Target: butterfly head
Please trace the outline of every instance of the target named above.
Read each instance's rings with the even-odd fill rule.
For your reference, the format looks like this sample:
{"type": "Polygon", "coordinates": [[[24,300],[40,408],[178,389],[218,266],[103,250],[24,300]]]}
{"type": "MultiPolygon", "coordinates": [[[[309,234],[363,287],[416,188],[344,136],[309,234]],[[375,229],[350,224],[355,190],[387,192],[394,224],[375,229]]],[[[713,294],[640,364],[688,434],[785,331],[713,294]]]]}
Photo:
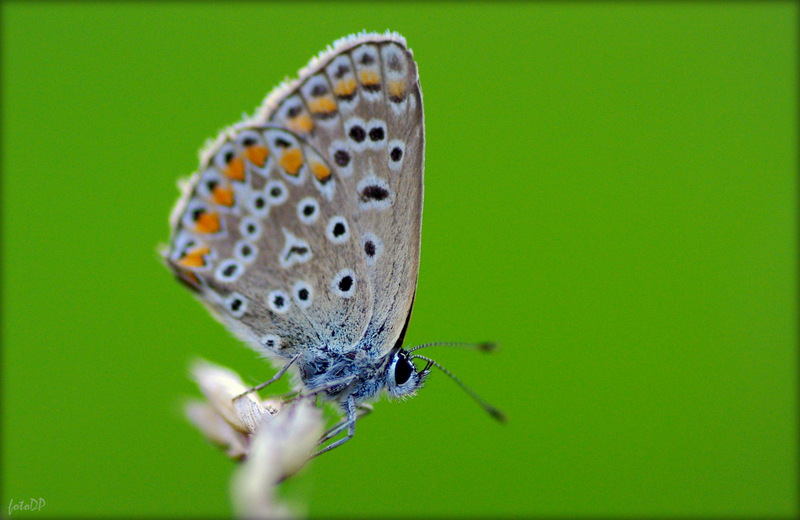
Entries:
{"type": "Polygon", "coordinates": [[[412,361],[412,357],[410,353],[398,347],[393,353],[390,362],[387,366],[385,375],[386,389],[389,395],[396,398],[398,397],[413,396],[417,389],[421,388],[430,371],[433,362],[428,362],[423,369],[418,370],[412,361]]]}

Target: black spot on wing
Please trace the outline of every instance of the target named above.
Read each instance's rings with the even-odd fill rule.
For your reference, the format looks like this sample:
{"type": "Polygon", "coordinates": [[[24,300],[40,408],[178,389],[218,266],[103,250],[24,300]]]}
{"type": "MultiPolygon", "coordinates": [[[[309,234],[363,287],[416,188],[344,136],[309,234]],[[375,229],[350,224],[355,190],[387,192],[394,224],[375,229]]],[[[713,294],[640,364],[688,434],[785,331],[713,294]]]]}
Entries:
{"type": "Polygon", "coordinates": [[[368,185],[362,190],[360,194],[360,198],[362,202],[376,201],[380,201],[384,200],[389,197],[389,192],[384,188],[380,186],[374,185],[368,185]]]}

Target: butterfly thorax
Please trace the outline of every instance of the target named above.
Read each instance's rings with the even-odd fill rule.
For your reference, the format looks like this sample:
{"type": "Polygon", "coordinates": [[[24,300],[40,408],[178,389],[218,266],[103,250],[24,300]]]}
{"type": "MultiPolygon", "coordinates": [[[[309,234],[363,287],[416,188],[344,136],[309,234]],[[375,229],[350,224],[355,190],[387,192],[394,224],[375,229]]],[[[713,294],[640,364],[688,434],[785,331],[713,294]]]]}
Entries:
{"type": "Polygon", "coordinates": [[[361,355],[363,351],[354,351],[344,354],[328,351],[318,352],[313,355],[308,355],[299,363],[299,374],[305,386],[311,390],[324,389],[323,394],[329,400],[343,402],[352,397],[356,404],[376,399],[384,388],[391,397],[396,397],[412,395],[422,384],[428,371],[417,372],[410,360],[408,353],[398,346],[380,358],[361,355]]]}
{"type": "Polygon", "coordinates": [[[375,397],[385,385],[385,377],[386,367],[392,356],[388,355],[377,359],[359,355],[360,351],[350,351],[346,355],[329,350],[323,350],[307,354],[299,364],[299,374],[305,386],[311,390],[323,388],[325,397],[331,400],[340,401],[351,395],[359,402],[375,397]]]}

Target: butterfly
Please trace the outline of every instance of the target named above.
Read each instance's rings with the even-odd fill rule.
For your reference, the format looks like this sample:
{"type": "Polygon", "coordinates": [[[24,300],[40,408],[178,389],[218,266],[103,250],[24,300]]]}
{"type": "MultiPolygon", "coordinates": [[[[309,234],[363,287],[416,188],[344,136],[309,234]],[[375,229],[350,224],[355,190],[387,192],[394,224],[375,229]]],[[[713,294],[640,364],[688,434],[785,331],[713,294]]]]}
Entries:
{"type": "MultiPolygon", "coordinates": [[[[417,66],[404,38],[395,32],[355,34],[338,40],[301,70],[298,79],[284,82],[269,94],[256,115],[222,131],[201,153],[199,170],[182,186],[183,194],[171,214],[171,239],[164,255],[167,265],[231,331],[257,351],[283,365],[279,373],[258,389],[282,376],[291,366],[304,390],[340,403],[345,418],[321,438],[321,444],[347,429],[347,436],[325,447],[320,454],[352,438],[359,410],[369,411],[368,403],[384,391],[394,398],[415,395],[436,362],[402,348],[416,292],[420,253],[425,138],[423,104],[417,66]],[[421,370],[412,361],[418,357],[428,362],[421,370]]],[[[467,389],[497,418],[500,414],[467,389]]]]}

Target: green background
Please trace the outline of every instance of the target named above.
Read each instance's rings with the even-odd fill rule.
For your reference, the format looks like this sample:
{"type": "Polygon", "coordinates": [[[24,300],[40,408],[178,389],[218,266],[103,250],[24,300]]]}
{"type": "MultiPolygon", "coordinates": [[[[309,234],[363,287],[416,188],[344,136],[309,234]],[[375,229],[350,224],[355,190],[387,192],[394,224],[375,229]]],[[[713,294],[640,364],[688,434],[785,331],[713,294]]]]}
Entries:
{"type": "Polygon", "coordinates": [[[237,369],[249,382],[264,381],[273,371],[217,324],[157,260],[156,245],[168,238],[167,216],[177,195],[175,180],[194,171],[201,143],[255,108],[273,86],[338,37],[363,29],[404,33],[419,63],[427,123],[426,195],[420,280],[408,342],[495,339],[504,347],[495,356],[445,349],[427,351],[510,416],[508,425],[495,424],[449,380],[436,372],[418,397],[405,403],[380,402],[349,444],[317,460],[283,492],[316,516],[701,516],[798,514],[797,188],[797,5],[792,3],[312,3],[4,3],[2,7],[2,215],[3,221],[2,514],[11,500],[43,497],[44,511],[13,516],[223,516],[230,513],[229,480],[234,466],[180,416],[181,399],[199,393],[187,377],[187,362],[197,355],[237,369]]]}

